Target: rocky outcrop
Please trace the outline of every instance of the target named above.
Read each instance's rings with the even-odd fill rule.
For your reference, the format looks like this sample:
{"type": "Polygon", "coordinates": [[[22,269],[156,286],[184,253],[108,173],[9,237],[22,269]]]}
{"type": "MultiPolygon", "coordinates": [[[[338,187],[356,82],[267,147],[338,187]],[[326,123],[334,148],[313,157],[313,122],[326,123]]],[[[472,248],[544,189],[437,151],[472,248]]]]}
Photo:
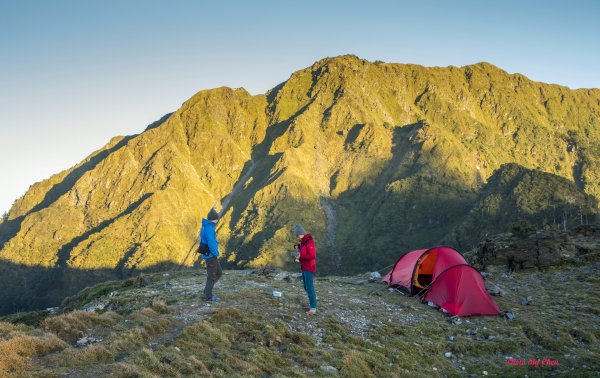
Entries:
{"type": "Polygon", "coordinates": [[[482,242],[472,255],[473,264],[483,270],[506,269],[514,270],[541,269],[572,263],[580,263],[600,258],[600,225],[583,225],[566,232],[544,230],[531,232],[521,235],[510,233],[499,234],[482,242]]]}

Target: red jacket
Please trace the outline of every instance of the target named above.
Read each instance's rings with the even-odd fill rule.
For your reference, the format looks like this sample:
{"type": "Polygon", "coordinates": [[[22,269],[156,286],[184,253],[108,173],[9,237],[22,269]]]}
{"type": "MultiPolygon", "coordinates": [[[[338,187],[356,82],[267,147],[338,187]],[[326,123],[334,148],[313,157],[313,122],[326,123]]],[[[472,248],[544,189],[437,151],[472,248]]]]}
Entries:
{"type": "Polygon", "coordinates": [[[309,233],[303,237],[298,245],[298,250],[300,251],[299,258],[301,265],[301,270],[316,273],[316,248],[311,234],[309,233]]]}

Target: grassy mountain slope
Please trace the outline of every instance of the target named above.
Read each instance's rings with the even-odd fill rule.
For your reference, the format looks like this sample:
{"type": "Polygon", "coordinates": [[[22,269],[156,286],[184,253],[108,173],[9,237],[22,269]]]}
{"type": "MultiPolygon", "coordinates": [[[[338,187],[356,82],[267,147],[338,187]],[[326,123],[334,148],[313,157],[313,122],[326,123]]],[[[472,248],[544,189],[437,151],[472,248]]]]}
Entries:
{"type": "MultiPolygon", "coordinates": [[[[447,68],[369,62],[350,55],[322,60],[291,75],[289,79],[264,95],[252,96],[242,89],[219,88],[199,92],[172,114],[138,135],[116,138],[76,166],[35,185],[17,201],[0,227],[0,259],[6,262],[0,269],[7,270],[15,264],[24,268],[11,275],[19,277],[34,269],[51,277],[34,290],[72,291],[91,282],[73,277],[124,276],[147,269],[160,269],[181,262],[194,241],[201,219],[212,205],[221,202],[225,213],[218,230],[225,261],[233,266],[286,265],[293,224],[300,223],[315,235],[319,247],[321,272],[354,272],[360,267],[379,268],[396,258],[399,252],[444,241],[467,248],[472,241],[457,240],[481,198],[486,182],[503,164],[512,163],[572,181],[574,185],[564,186],[560,180],[546,180],[580,201],[568,208],[571,214],[585,208],[590,215],[597,210],[586,195],[600,199],[600,89],[572,90],[560,86],[533,82],[519,74],[511,75],[488,63],[447,68]]],[[[493,221],[478,233],[504,231],[504,222],[493,221]]],[[[535,221],[543,224],[547,212],[541,210],[535,221]]],[[[512,220],[518,209],[506,205],[512,220]]],[[[8,307],[29,306],[13,302],[8,307]]]]}
{"type": "Polygon", "coordinates": [[[452,324],[446,314],[376,283],[367,283],[364,276],[319,278],[316,283],[319,296],[319,314],[311,317],[305,316],[301,305],[306,299],[300,279],[279,280],[247,271],[226,271],[223,280],[216,286],[223,300],[215,305],[197,301],[206,276],[189,272],[166,275],[161,273],[96,285],[65,301],[58,314],[50,315],[43,311],[8,318],[14,323],[0,321],[0,372],[4,376],[35,377],[87,377],[274,376],[309,377],[337,374],[344,377],[417,376],[482,376],[486,371],[489,376],[594,376],[600,367],[598,359],[600,332],[598,316],[597,261],[587,266],[568,266],[550,272],[498,274],[492,278],[507,294],[494,298],[502,310],[512,312],[517,318],[485,317],[463,318],[461,324],[452,324]],[[507,358],[524,361],[525,365],[510,365],[507,358]],[[282,291],[282,298],[273,298],[271,290],[282,291]],[[527,306],[521,303],[527,296],[532,301],[527,306]],[[537,367],[529,363],[530,358],[540,363],[537,367]],[[558,363],[543,364],[542,358],[558,363]]]}

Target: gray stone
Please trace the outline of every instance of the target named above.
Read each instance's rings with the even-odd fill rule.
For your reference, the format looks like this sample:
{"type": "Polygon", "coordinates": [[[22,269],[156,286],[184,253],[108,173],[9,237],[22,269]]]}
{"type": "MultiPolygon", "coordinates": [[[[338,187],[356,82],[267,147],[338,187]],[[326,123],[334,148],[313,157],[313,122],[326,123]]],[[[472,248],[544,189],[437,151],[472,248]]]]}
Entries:
{"type": "Polygon", "coordinates": [[[526,297],[521,303],[523,305],[530,305],[532,302],[532,297],[530,296],[526,297]]]}
{"type": "Polygon", "coordinates": [[[79,347],[83,347],[89,344],[94,343],[101,341],[100,339],[96,339],[95,337],[91,336],[86,336],[88,337],[83,337],[76,341],[76,345],[79,347]]]}
{"type": "Polygon", "coordinates": [[[92,302],[87,304],[83,306],[83,310],[87,312],[94,312],[103,311],[106,307],[108,305],[108,301],[100,301],[98,302],[92,302]]]}
{"type": "Polygon", "coordinates": [[[319,368],[323,373],[330,374],[338,374],[338,369],[332,366],[328,365],[323,365],[319,368]]]}

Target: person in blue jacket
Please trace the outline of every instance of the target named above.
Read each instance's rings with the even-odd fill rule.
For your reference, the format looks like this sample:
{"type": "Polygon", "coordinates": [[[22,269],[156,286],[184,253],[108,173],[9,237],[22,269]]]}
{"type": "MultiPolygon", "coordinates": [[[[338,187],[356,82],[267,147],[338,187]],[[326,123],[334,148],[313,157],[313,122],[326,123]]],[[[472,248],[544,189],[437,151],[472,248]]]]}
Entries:
{"type": "Polygon", "coordinates": [[[210,255],[202,255],[207,267],[207,278],[204,290],[203,300],[207,301],[218,301],[219,297],[213,294],[212,291],[215,284],[222,276],[222,269],[218,260],[219,253],[218,248],[219,246],[216,237],[215,227],[219,220],[219,215],[213,207],[209,212],[206,219],[202,219],[202,225],[200,233],[200,242],[207,245],[210,251],[210,255]]]}

